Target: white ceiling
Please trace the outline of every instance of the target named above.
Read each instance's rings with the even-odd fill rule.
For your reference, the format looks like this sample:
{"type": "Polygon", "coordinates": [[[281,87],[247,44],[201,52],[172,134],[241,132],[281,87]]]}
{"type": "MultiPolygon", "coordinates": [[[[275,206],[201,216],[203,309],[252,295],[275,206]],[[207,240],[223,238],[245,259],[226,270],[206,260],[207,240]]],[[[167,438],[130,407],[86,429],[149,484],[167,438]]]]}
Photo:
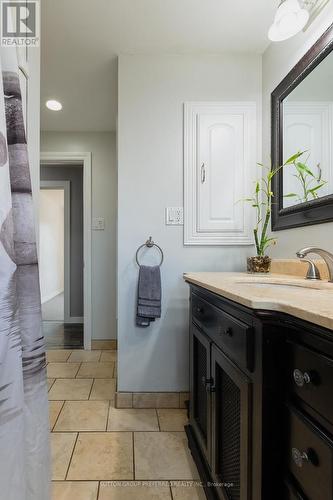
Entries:
{"type": "Polygon", "coordinates": [[[73,131],[91,131],[114,130],[116,121],[117,79],[117,55],[123,53],[144,53],[179,54],[188,53],[215,54],[225,52],[263,52],[268,45],[267,31],[280,0],[42,0],[42,41],[41,112],[42,130],[73,131]],[[59,99],[63,105],[63,110],[56,113],[45,109],[45,101],[51,98],[59,99]]]}

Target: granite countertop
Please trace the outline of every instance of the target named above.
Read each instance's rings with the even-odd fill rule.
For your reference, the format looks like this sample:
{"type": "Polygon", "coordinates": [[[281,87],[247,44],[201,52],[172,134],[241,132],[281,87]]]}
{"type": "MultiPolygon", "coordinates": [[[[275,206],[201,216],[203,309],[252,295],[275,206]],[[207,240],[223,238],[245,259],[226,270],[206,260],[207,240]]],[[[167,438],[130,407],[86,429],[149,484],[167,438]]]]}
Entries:
{"type": "Polygon", "coordinates": [[[252,309],[279,311],[296,317],[326,328],[333,330],[333,284],[326,281],[314,281],[306,280],[302,277],[285,274],[270,273],[266,275],[253,275],[245,273],[229,272],[190,272],[184,274],[184,279],[188,282],[197,285],[252,309]]]}

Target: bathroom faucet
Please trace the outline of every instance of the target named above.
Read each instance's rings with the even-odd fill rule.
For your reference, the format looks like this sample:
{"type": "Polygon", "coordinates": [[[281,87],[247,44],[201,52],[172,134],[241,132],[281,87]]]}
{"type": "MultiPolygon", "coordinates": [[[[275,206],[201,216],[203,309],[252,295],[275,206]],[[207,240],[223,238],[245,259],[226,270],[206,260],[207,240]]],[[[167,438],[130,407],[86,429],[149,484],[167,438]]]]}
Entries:
{"type": "Polygon", "coordinates": [[[314,263],[310,260],[305,258],[309,253],[313,253],[318,255],[322,257],[326,264],[328,269],[329,278],[328,281],[333,283],[333,254],[329,252],[319,248],[315,247],[307,247],[300,250],[296,253],[297,257],[306,261],[310,264],[308,272],[306,278],[309,279],[320,279],[320,275],[318,269],[314,263]]]}

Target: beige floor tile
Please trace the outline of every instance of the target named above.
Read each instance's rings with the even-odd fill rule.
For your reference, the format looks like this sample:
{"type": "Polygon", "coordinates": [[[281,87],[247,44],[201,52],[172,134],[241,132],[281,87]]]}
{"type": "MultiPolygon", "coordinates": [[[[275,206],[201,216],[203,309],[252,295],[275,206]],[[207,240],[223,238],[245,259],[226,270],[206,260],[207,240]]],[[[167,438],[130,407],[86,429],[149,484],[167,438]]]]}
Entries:
{"type": "Polygon", "coordinates": [[[63,350],[57,349],[53,350],[48,350],[46,353],[46,358],[47,362],[66,362],[72,352],[71,350],[61,349],[63,350]]]}
{"type": "Polygon", "coordinates": [[[66,475],[67,470],[77,435],[77,433],[51,433],[51,441],[52,463],[52,480],[64,480],[66,475]]]}
{"type": "Polygon", "coordinates": [[[93,382],[93,379],[69,379],[64,378],[56,380],[49,392],[49,400],[84,400],[88,399],[93,382]]]}
{"type": "Polygon", "coordinates": [[[206,500],[206,496],[203,488],[199,486],[195,486],[190,484],[190,481],[188,485],[184,485],[183,482],[178,485],[174,482],[173,482],[171,487],[172,491],[173,500],[206,500]]]}
{"type": "MultiPolygon", "coordinates": [[[[116,385],[116,379],[94,379],[93,386],[90,395],[89,400],[107,400],[114,401],[115,397],[116,385]]],[[[81,379],[82,381],[87,379],[81,379]]]]}
{"type": "Polygon", "coordinates": [[[117,348],[117,341],[115,340],[92,340],[91,345],[92,343],[92,348],[93,350],[97,349],[104,350],[116,350],[117,348]]]}
{"type": "Polygon", "coordinates": [[[106,427],[109,407],[109,401],[66,401],[55,425],[54,431],[105,431],[106,427]]]}
{"type": "Polygon", "coordinates": [[[88,433],[80,433],[74,452],[68,475],[68,480],[129,480],[133,479],[133,452],[132,433],[127,432],[99,433],[100,432],[88,433]]]}
{"type": "Polygon", "coordinates": [[[135,464],[135,479],[140,480],[192,480],[197,478],[197,472],[187,444],[187,439],[184,432],[136,432],[134,436],[135,464]]]}
{"type": "Polygon", "coordinates": [[[55,378],[49,378],[47,379],[48,391],[49,391],[53,384],[55,380],[55,378]]]}
{"type": "Polygon", "coordinates": [[[114,364],[113,361],[109,363],[105,362],[86,362],[82,363],[79,371],[77,375],[78,378],[113,378],[114,364]]]}
{"type": "Polygon", "coordinates": [[[99,499],[97,500],[171,500],[171,495],[169,485],[154,486],[156,485],[149,486],[144,483],[140,484],[140,482],[135,481],[132,486],[129,481],[125,487],[121,482],[117,485],[115,481],[110,484],[101,482],[100,486],[99,499]]]}
{"type": "Polygon", "coordinates": [[[98,488],[98,482],[94,482],[90,481],[83,482],[77,481],[78,482],[63,481],[58,482],[52,482],[52,500],[97,500],[98,488]]]}
{"type": "Polygon", "coordinates": [[[184,425],[186,425],[188,421],[187,416],[187,411],[180,409],[158,409],[157,411],[159,422],[161,432],[162,431],[184,431],[184,425]]]}
{"type": "Polygon", "coordinates": [[[97,350],[92,351],[80,350],[76,350],[71,353],[71,354],[67,361],[70,362],[96,362],[100,361],[101,351],[97,350]]]}
{"type": "Polygon", "coordinates": [[[64,401],[50,401],[49,404],[49,415],[50,429],[52,430],[55,424],[59,414],[61,410],[64,403],[64,401]]]}
{"type": "Polygon", "coordinates": [[[159,431],[158,421],[155,409],[124,409],[110,408],[108,423],[108,431],[159,431]]]}
{"type": "Polygon", "coordinates": [[[101,357],[100,360],[102,362],[115,362],[117,359],[117,351],[113,350],[114,351],[102,351],[101,357]]]}
{"type": "Polygon", "coordinates": [[[75,378],[76,375],[80,366],[80,363],[53,362],[52,362],[47,365],[47,376],[51,378],[75,378]]]}

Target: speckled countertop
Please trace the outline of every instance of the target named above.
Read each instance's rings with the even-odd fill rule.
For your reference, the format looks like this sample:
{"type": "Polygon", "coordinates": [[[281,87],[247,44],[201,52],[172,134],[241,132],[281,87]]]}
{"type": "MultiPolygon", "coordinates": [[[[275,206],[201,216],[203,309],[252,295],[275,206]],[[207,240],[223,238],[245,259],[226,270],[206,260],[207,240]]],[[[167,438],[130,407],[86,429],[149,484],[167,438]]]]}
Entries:
{"type": "Polygon", "coordinates": [[[187,282],[195,284],[231,300],[253,309],[280,311],[323,327],[333,330],[333,284],[326,281],[312,281],[306,280],[302,277],[285,274],[270,273],[266,275],[251,275],[246,273],[226,272],[190,272],[184,274],[184,278],[187,282]]]}

